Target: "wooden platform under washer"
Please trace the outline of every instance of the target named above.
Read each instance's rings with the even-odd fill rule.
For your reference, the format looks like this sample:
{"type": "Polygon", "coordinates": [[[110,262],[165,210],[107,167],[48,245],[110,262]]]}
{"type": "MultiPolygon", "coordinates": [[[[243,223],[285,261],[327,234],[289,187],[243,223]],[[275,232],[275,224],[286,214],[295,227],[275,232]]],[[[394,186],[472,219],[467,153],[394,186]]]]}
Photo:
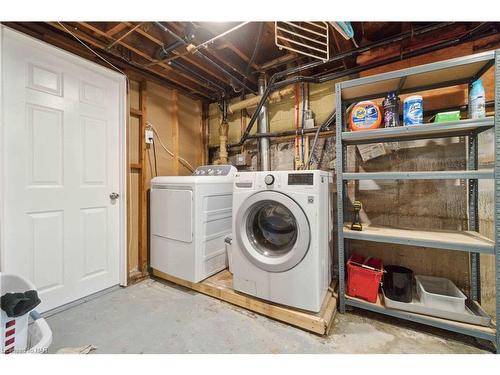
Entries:
{"type": "Polygon", "coordinates": [[[157,277],[182,286],[199,292],[268,317],[300,328],[321,335],[327,335],[330,330],[333,323],[336,311],[337,301],[337,296],[334,284],[330,287],[321,309],[319,313],[313,313],[280,305],[241,293],[234,290],[232,286],[233,282],[232,274],[227,270],[222,271],[199,283],[192,283],[169,275],[157,270],[153,270],[153,275],[157,277]]]}

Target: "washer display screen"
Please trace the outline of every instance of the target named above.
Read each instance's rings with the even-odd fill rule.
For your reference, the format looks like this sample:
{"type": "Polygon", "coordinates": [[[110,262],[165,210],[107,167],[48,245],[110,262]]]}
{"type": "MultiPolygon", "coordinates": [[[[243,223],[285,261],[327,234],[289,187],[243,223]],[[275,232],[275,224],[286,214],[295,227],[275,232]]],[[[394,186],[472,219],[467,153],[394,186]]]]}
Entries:
{"type": "Polygon", "coordinates": [[[313,185],[313,177],[314,177],[312,173],[291,173],[289,174],[288,175],[288,185],[313,185]]]}
{"type": "Polygon", "coordinates": [[[280,256],[290,251],[293,247],[297,239],[297,225],[296,220],[292,212],[285,206],[279,202],[268,200],[264,200],[256,204],[251,208],[247,219],[246,228],[248,237],[257,251],[266,256],[280,256]]]}

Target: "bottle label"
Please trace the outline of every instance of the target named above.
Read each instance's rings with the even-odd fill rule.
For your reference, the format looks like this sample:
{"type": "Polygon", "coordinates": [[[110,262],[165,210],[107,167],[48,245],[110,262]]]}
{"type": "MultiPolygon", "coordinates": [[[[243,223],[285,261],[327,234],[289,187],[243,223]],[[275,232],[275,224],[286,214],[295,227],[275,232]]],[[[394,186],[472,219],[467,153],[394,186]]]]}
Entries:
{"type": "Polygon", "coordinates": [[[478,96],[471,99],[470,107],[471,113],[471,118],[474,119],[483,118],[486,116],[485,103],[484,97],[480,96],[478,96]]]}
{"type": "Polygon", "coordinates": [[[423,108],[421,100],[413,100],[409,101],[404,101],[404,125],[408,125],[423,124],[423,108]]]}
{"type": "Polygon", "coordinates": [[[352,116],[352,120],[354,124],[355,124],[357,128],[368,128],[372,126],[378,119],[378,110],[371,104],[364,107],[356,107],[353,112],[352,116]]]}

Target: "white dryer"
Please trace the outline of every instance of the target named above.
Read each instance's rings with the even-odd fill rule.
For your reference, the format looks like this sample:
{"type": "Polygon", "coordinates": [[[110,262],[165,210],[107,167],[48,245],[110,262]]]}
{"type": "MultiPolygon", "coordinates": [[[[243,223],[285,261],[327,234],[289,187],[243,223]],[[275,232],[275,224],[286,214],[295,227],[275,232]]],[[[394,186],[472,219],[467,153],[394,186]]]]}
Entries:
{"type": "Polygon", "coordinates": [[[332,173],[315,170],[311,171],[240,172],[235,175],[233,198],[233,283],[234,289],[260,298],[282,304],[316,312],[320,310],[331,280],[331,267],[332,259],[331,238],[332,228],[330,187],[332,183],[332,173]]]}
{"type": "Polygon", "coordinates": [[[163,176],[153,178],[151,182],[150,207],[151,239],[151,268],[185,280],[196,283],[226,268],[227,260],[224,238],[231,233],[232,211],[232,198],[233,182],[236,171],[235,167],[229,165],[199,166],[191,176],[163,176]]]}

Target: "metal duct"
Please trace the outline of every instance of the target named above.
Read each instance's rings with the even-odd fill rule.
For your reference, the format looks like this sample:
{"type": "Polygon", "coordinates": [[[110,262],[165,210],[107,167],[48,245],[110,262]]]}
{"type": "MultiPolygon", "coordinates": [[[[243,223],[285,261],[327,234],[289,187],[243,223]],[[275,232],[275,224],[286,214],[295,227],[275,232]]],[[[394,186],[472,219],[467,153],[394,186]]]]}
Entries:
{"type": "MultiPolygon", "coordinates": [[[[260,170],[266,171],[270,170],[270,142],[268,137],[264,137],[259,140],[260,154],[260,170]]],[[[259,114],[258,123],[258,129],[260,133],[268,133],[269,131],[268,113],[267,108],[267,103],[261,107],[259,114]]],[[[266,82],[264,77],[260,77],[258,81],[258,91],[260,96],[264,95],[266,82]]]]}

